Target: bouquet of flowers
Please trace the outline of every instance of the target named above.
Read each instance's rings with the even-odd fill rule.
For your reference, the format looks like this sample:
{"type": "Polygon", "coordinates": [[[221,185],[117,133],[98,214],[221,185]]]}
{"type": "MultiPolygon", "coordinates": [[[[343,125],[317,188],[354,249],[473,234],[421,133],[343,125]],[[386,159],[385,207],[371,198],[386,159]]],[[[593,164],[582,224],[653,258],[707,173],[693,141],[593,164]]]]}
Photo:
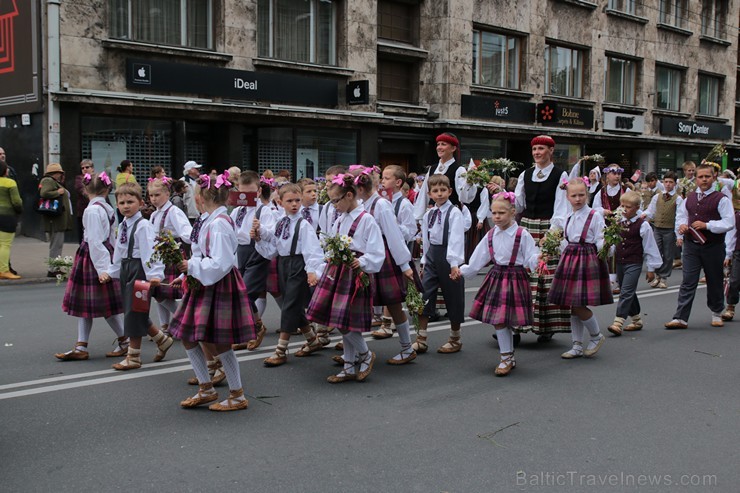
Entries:
{"type": "MultiPolygon", "coordinates": [[[[321,242],[325,252],[325,258],[328,262],[338,266],[346,265],[350,266],[355,258],[354,254],[350,248],[352,242],[352,238],[346,235],[342,235],[338,234],[334,236],[326,235],[322,233],[322,240],[321,242]]],[[[363,287],[369,286],[370,282],[368,274],[357,268],[356,284],[359,283],[363,287]]]]}
{"type": "Polygon", "coordinates": [[[523,163],[513,161],[506,158],[497,158],[495,159],[482,159],[481,164],[491,170],[493,175],[498,175],[506,178],[514,174],[517,170],[523,166],[523,163]]]}
{"type": "Polygon", "coordinates": [[[466,171],[463,174],[466,178],[467,183],[470,184],[475,185],[482,188],[488,184],[490,180],[492,175],[490,171],[486,167],[482,166],[475,167],[466,171]]]}
{"type": "Polygon", "coordinates": [[[605,158],[603,155],[599,154],[592,154],[594,155],[589,155],[583,156],[578,160],[585,162],[589,162],[601,165],[605,163],[605,158]]]}
{"type": "MultiPolygon", "coordinates": [[[[166,266],[170,266],[180,264],[184,259],[180,249],[181,243],[176,241],[171,231],[163,229],[155,239],[154,253],[147,263],[148,268],[153,262],[160,261],[166,266]]],[[[199,286],[200,282],[192,276],[188,275],[186,280],[187,288],[193,288],[199,286]]]]}
{"type": "Polygon", "coordinates": [[[714,146],[710,151],[704,160],[708,162],[718,162],[722,160],[722,158],[726,153],[725,145],[721,143],[714,146]]]}
{"type": "Polygon", "coordinates": [[[605,216],[604,241],[603,247],[599,250],[598,255],[601,259],[606,259],[612,246],[614,246],[622,242],[622,237],[621,235],[625,228],[623,225],[625,220],[624,215],[624,209],[621,206],[611,213],[605,216]]]}
{"type": "Polygon", "coordinates": [[[543,258],[539,263],[536,270],[539,275],[549,275],[550,271],[547,267],[547,258],[559,256],[561,243],[563,239],[563,230],[558,228],[547,231],[543,239],[540,249],[543,258]]]}
{"type": "Polygon", "coordinates": [[[49,258],[47,260],[49,271],[56,272],[57,285],[67,281],[71,267],[73,266],[73,257],[69,256],[57,256],[55,259],[49,258]]]}
{"type": "Polygon", "coordinates": [[[407,288],[407,294],[405,300],[409,316],[417,332],[419,331],[419,326],[418,317],[422,314],[424,306],[423,298],[421,294],[418,290],[414,282],[409,282],[407,288]]]}
{"type": "Polygon", "coordinates": [[[317,200],[318,204],[322,205],[322,206],[328,203],[330,199],[329,199],[327,187],[323,186],[325,187],[320,188],[317,195],[317,200]]]}

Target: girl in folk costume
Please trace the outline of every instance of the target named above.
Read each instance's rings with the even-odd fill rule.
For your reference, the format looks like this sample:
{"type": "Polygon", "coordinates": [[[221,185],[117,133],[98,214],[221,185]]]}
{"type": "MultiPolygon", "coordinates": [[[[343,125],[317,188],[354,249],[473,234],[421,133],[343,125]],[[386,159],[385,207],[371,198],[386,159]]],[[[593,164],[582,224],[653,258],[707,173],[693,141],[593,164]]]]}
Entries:
{"type": "MultiPolygon", "coordinates": [[[[621,196],[628,190],[626,186],[621,183],[621,177],[624,169],[613,163],[607,166],[604,170],[606,177],[606,185],[595,198],[593,204],[593,208],[604,215],[609,214],[616,210],[620,205],[621,196]]],[[[611,253],[608,259],[609,279],[612,285],[613,294],[618,294],[620,290],[617,280],[616,267],[616,262],[614,257],[611,253]]]]}
{"type": "Polygon", "coordinates": [[[82,221],[84,234],[83,241],[77,251],[72,269],[69,275],[62,305],[63,312],[78,318],[78,337],[74,349],[68,352],[54,354],[57,358],[64,361],[88,359],[87,345],[94,318],[103,317],[116,334],[118,341],[117,347],[105,356],[110,357],[120,357],[127,353],[129,343],[128,338],[124,336],[123,317],[123,306],[119,283],[103,283],[100,276],[110,268],[115,238],[115,212],[105,201],[110,189],[111,179],[104,172],[99,175],[84,174],[82,181],[87,195],[91,200],[83,214],[82,221]]]}
{"type": "Polygon", "coordinates": [[[238,190],[246,194],[258,194],[259,198],[254,206],[239,206],[232,211],[231,216],[235,223],[238,242],[237,257],[239,270],[248,289],[249,302],[255,316],[257,331],[256,339],[245,343],[234,345],[234,350],[255,350],[260,346],[267,330],[261,320],[266,307],[267,276],[269,272],[270,260],[262,256],[256,251],[253,227],[256,219],[264,230],[274,230],[277,221],[276,216],[270,208],[265,205],[265,201],[269,202],[270,190],[269,185],[262,186],[258,173],[248,170],[240,173],[239,179],[238,190]]]}
{"type": "Polygon", "coordinates": [[[237,238],[233,222],[227,213],[226,204],[232,184],[223,173],[214,180],[207,175],[201,175],[196,186],[196,202],[208,215],[201,223],[197,242],[193,242],[192,257],[180,263],[179,270],[198,281],[197,285],[187,289],[182,304],[174,316],[170,327],[171,333],[182,341],[199,383],[199,391],[193,396],[182,401],[180,406],[189,408],[219,400],[211,381],[205,356],[201,344],[206,345],[211,353],[217,354],[222,365],[230,391],[227,399],[208,408],[214,411],[230,411],[248,408],[248,401],[244,396],[237,358],[231,348],[232,344],[244,342],[255,338],[255,328],[252,313],[248,306],[247,290],[236,266],[237,238]]]}
{"type": "Polygon", "coordinates": [[[490,324],[495,327],[501,355],[501,361],[495,371],[496,376],[507,376],[516,365],[514,355],[512,327],[532,325],[533,315],[529,277],[526,269],[534,269],[537,264],[539,252],[531,235],[515,222],[515,194],[511,192],[500,192],[492,197],[491,208],[494,229],[490,230],[476,248],[468,264],[460,267],[460,274],[468,278],[474,276],[491,262],[495,265],[488,273],[476,296],[470,316],[474,319],[490,324]]]}
{"type": "MultiPolygon", "coordinates": [[[[173,180],[165,176],[148,179],[148,194],[150,202],[156,208],[149,218],[157,237],[164,231],[170,231],[175,239],[189,245],[192,228],[187,216],[184,212],[170,202],[170,187],[173,180]]],[[[177,309],[177,304],[175,300],[182,298],[183,294],[181,287],[161,285],[154,290],[153,295],[157,301],[158,314],[162,330],[167,331],[171,317],[177,309]]],[[[179,276],[176,266],[172,265],[165,268],[165,284],[169,284],[179,276]]]]}
{"type": "Polygon", "coordinates": [[[306,318],[305,311],[310,298],[310,286],[315,286],[319,275],[323,269],[324,255],[313,227],[300,216],[302,191],[299,185],[290,183],[280,187],[279,200],[286,214],[278,221],[274,231],[263,228],[257,219],[253,224],[253,238],[257,243],[255,248],[258,253],[267,258],[276,259],[279,291],[282,295],[280,333],[278,344],[273,355],[264,360],[264,365],[270,367],[280,366],[287,362],[287,350],[291,334],[299,329],[306,339],[306,343],[294,356],[303,357],[323,348],[323,346],[306,318]]]}
{"type": "MultiPolygon", "coordinates": [[[[521,226],[525,228],[538,243],[550,227],[562,229],[569,208],[565,190],[560,188],[563,179],[567,179],[567,173],[552,162],[555,144],[551,137],[543,135],[533,138],[531,143],[534,165],[520,174],[515,190],[517,212],[522,214],[521,226]]],[[[530,282],[533,292],[534,321],[531,327],[520,327],[517,331],[532,331],[538,335],[538,341],[549,341],[556,332],[570,332],[569,311],[566,307],[548,305],[547,297],[558,262],[558,258],[549,258],[546,272],[541,273],[533,271],[530,276],[530,282]]]]}
{"type": "Polygon", "coordinates": [[[614,303],[610,288],[606,264],[597,254],[604,244],[603,232],[605,225],[603,217],[600,212],[587,206],[588,196],[587,186],[583,179],[576,178],[569,181],[566,189],[573,211],[567,218],[564,230],[563,252],[548,296],[549,303],[571,307],[572,349],[562,354],[562,358],[569,359],[585,356],[592,358],[598,351],[606,338],[601,334],[596,318],[588,307],[614,303]],[[583,349],[583,341],[586,330],[590,337],[587,347],[583,349]]]}
{"type": "Polygon", "coordinates": [[[375,276],[374,306],[386,306],[398,331],[402,351],[387,362],[388,364],[399,365],[408,363],[417,357],[411,346],[409,323],[402,306],[406,296],[406,282],[414,282],[414,275],[411,265],[411,255],[396,218],[391,202],[380,197],[377,191],[377,179],[373,172],[373,168],[364,168],[364,170],[354,172],[358,197],[362,199],[364,208],[375,220],[381,230],[385,251],[385,258],[380,271],[375,276]]]}
{"type": "Polygon", "coordinates": [[[338,174],[329,185],[328,193],[331,202],[342,215],[326,234],[331,236],[345,235],[352,239],[350,248],[356,254],[351,263],[338,265],[331,263],[323,273],[309,305],[307,316],[313,322],[340,329],[343,340],[343,371],[326,379],[332,384],[352,380],[362,381],[370,374],[376,355],[369,350],[361,332],[370,331],[372,320],[372,298],[374,290],[372,278],[366,286],[360,276],[379,272],[385,259],[385,253],[380,229],[370,214],[358,205],[354,174],[338,174]]]}

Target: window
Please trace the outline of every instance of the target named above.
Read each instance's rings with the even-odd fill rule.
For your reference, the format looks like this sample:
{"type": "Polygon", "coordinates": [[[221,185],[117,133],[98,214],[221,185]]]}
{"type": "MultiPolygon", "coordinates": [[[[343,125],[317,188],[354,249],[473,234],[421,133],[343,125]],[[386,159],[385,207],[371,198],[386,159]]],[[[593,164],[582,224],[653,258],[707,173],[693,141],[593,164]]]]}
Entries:
{"type": "Polygon", "coordinates": [[[378,59],[378,99],[384,101],[410,103],[416,103],[416,97],[414,87],[410,84],[414,80],[419,80],[414,75],[415,69],[412,63],[390,60],[378,59]]]}
{"type": "Polygon", "coordinates": [[[635,105],[635,92],[636,82],[637,62],[619,58],[607,57],[606,78],[606,101],[629,105],[635,105]]]}
{"type": "Polygon", "coordinates": [[[520,89],[521,39],[517,37],[478,30],[473,30],[473,83],[489,86],[513,89],[520,89]]]}
{"type": "Polygon", "coordinates": [[[699,100],[698,113],[702,115],[713,116],[719,116],[719,102],[720,80],[718,77],[708,76],[710,75],[699,74],[699,100]]]}
{"type": "Polygon", "coordinates": [[[656,108],[676,111],[680,111],[680,89],[682,74],[680,70],[662,66],[656,66],[656,91],[655,102],[656,108]]]}
{"type": "Polygon", "coordinates": [[[417,8],[415,5],[385,0],[379,0],[378,5],[378,37],[389,40],[397,41],[410,44],[416,44],[417,38],[416,32],[417,30],[415,21],[417,8]]]}
{"type": "Polygon", "coordinates": [[[633,15],[636,15],[636,0],[609,0],[608,4],[608,8],[618,11],[633,15]]]}
{"type": "Polygon", "coordinates": [[[702,35],[708,36],[719,39],[725,39],[726,35],[726,31],[725,27],[727,20],[728,0],[703,0],[702,4],[701,19],[701,31],[702,35]]]}
{"type": "Polygon", "coordinates": [[[688,0],[660,0],[660,23],[686,29],[687,25],[688,0]]]}
{"type": "Polygon", "coordinates": [[[110,0],[110,34],[112,38],[131,40],[151,43],[209,49],[213,48],[212,15],[212,0],[110,0]]]}
{"type": "Polygon", "coordinates": [[[330,0],[258,0],[258,50],[260,56],[283,60],[330,65],[336,65],[336,18],[337,2],[330,0]]]}
{"type": "Polygon", "coordinates": [[[548,45],[545,51],[546,73],[546,93],[549,94],[567,96],[579,98],[583,97],[583,62],[584,56],[581,50],[557,46],[548,45]]]}

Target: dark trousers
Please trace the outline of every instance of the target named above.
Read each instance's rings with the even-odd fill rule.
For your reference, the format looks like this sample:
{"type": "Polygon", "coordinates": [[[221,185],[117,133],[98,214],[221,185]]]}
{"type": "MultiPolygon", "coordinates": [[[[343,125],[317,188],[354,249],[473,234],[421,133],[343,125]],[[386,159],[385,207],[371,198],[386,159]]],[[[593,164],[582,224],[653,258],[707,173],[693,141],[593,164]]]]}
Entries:
{"type": "Polygon", "coordinates": [[[723,264],[725,256],[725,247],[724,242],[708,243],[703,246],[688,240],[683,242],[682,266],[683,279],[679,290],[677,310],[673,318],[688,322],[699,279],[703,268],[706,276],[707,294],[707,306],[713,313],[720,314],[724,309],[723,280],[723,264]]]}
{"type": "Polygon", "coordinates": [[[654,228],[655,239],[663,260],[663,264],[655,272],[656,275],[666,279],[670,277],[673,269],[673,262],[675,257],[676,245],[676,236],[673,228],[658,228],[654,228]]]}
{"type": "Polygon", "coordinates": [[[437,288],[441,289],[447,309],[448,320],[453,323],[462,323],[464,319],[464,297],[465,289],[463,280],[455,281],[450,279],[451,266],[446,259],[447,247],[442,245],[430,245],[430,249],[426,254],[422,283],[423,287],[423,299],[425,303],[423,312],[425,316],[432,317],[435,313],[437,288]]]}
{"type": "Polygon", "coordinates": [[[639,315],[641,310],[640,304],[636,292],[642,269],[642,264],[618,264],[616,265],[618,281],[621,289],[617,306],[616,313],[616,317],[626,318],[629,316],[639,315]]]}
{"type": "Polygon", "coordinates": [[[729,284],[727,296],[727,304],[736,305],[740,299],[740,251],[734,251],[732,258],[732,266],[731,268],[729,284]]]}

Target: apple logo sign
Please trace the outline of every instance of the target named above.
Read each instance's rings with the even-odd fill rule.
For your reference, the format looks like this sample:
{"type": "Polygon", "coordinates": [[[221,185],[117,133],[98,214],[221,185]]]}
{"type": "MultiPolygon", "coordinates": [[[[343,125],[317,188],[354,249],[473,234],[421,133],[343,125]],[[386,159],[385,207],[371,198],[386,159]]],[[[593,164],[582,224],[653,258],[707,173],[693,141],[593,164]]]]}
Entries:
{"type": "Polygon", "coordinates": [[[137,72],[137,73],[140,78],[146,78],[146,69],[142,66],[141,68],[140,66],[137,72]]]}
{"type": "Polygon", "coordinates": [[[134,75],[133,77],[133,81],[138,84],[151,84],[151,65],[145,64],[135,63],[133,66],[133,71],[134,75]]]}
{"type": "Polygon", "coordinates": [[[361,89],[359,85],[357,86],[355,86],[353,93],[354,97],[356,98],[360,98],[361,96],[361,89]]]}

